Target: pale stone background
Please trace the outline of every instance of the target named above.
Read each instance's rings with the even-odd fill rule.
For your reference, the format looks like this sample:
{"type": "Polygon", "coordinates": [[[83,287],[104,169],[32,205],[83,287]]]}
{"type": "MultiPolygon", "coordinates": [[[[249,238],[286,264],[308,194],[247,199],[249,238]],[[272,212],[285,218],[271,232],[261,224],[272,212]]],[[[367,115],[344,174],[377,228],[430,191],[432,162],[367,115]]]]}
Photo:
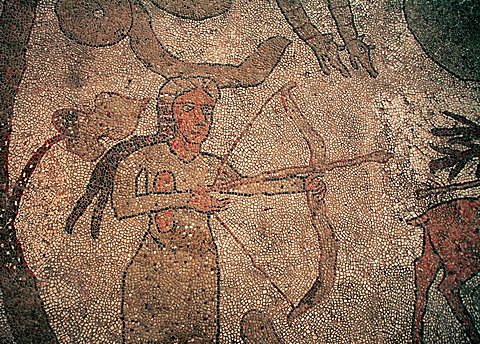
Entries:
{"type": "MultiPolygon", "coordinates": [[[[224,15],[201,22],[184,21],[154,8],[155,30],[161,42],[180,58],[198,62],[239,63],[263,40],[277,34],[293,40],[279,64],[264,84],[256,88],[224,90],[216,109],[213,130],[204,150],[223,155],[234,139],[271,94],[292,79],[298,84],[294,94],[309,121],[325,139],[328,160],[350,157],[383,148],[396,155],[386,166],[371,164],[326,174],[328,214],[340,245],[337,282],[329,302],[318,307],[290,326],[286,321],[287,306],[266,281],[252,266],[229,235],[221,227],[215,228],[222,268],[222,343],[238,342],[240,316],[249,309],[260,308],[275,312],[275,327],[287,343],[398,343],[409,342],[414,300],[413,261],[421,252],[421,231],[405,224],[404,220],[419,214],[435,200],[414,200],[414,189],[428,180],[428,160],[436,155],[428,146],[430,126],[445,122],[439,111],[448,110],[474,117],[480,108],[478,84],[461,81],[451,76],[427,57],[407,28],[399,0],[352,1],[357,27],[376,47],[372,57],[380,76],[372,80],[364,70],[356,71],[349,80],[335,72],[328,76],[323,75],[312,52],[292,31],[273,0],[235,0],[232,9],[224,15]]],[[[72,236],[63,231],[64,220],[89,179],[90,171],[80,168],[86,164],[59,145],[44,158],[24,196],[16,224],[28,263],[39,278],[41,290],[52,325],[61,343],[115,343],[120,339],[120,295],[121,275],[145,231],[132,220],[117,222],[108,207],[99,240],[90,239],[88,226],[91,210],[80,220],[72,236]]],[[[91,107],[96,94],[107,90],[133,97],[155,97],[164,79],[145,68],[134,56],[126,39],[113,47],[89,48],[70,41],[59,30],[51,0],[40,4],[27,55],[28,65],[16,102],[9,166],[11,176],[17,176],[35,149],[55,133],[50,121],[53,111],[66,107],[91,107]]],[[[308,224],[309,219],[304,197],[298,195],[238,200],[222,215],[291,298],[298,301],[315,279],[316,249],[315,234],[308,224]],[[261,219],[256,216],[255,206],[274,208],[261,219]],[[278,244],[278,249],[264,250],[269,239],[278,244]],[[257,230],[265,223],[267,231],[257,230]]],[[[231,162],[243,173],[250,174],[259,169],[251,163],[263,164],[266,169],[307,162],[306,146],[289,120],[275,115],[268,106],[245,141],[258,141],[260,149],[250,155],[234,153],[231,162]]],[[[432,288],[426,323],[427,343],[467,342],[440,292],[432,288]]],[[[308,1],[304,5],[313,22],[324,32],[337,32],[325,1],[308,1]]],[[[155,109],[153,100],[142,118],[138,133],[151,131],[154,125],[155,109]]]]}

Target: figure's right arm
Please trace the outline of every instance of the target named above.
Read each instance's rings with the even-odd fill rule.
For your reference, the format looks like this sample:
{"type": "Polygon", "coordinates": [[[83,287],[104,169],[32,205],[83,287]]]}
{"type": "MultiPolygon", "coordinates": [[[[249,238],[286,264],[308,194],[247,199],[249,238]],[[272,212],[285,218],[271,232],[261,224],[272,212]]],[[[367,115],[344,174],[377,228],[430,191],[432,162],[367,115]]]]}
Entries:
{"type": "Polygon", "coordinates": [[[113,207],[115,215],[118,219],[123,219],[153,212],[171,209],[187,208],[191,197],[191,191],[186,191],[173,190],[170,192],[162,192],[154,193],[150,192],[144,193],[139,193],[136,180],[141,169],[141,164],[132,159],[128,159],[119,165],[115,178],[115,182],[112,197],[113,207]]]}

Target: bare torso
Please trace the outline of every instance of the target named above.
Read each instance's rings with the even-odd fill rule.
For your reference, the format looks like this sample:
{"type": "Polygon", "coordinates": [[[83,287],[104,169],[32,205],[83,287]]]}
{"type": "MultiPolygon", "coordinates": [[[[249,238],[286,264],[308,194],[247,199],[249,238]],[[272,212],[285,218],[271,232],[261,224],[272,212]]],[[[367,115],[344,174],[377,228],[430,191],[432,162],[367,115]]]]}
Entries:
{"type": "MultiPolygon", "coordinates": [[[[218,337],[219,282],[220,272],[217,259],[217,251],[209,223],[209,216],[189,208],[178,208],[159,211],[142,215],[148,225],[144,238],[136,254],[132,259],[124,274],[123,291],[124,342],[135,342],[182,343],[186,342],[201,343],[215,342],[218,337]]],[[[160,193],[182,192],[213,183],[219,160],[205,155],[200,155],[188,163],[183,162],[164,145],[158,145],[144,150],[131,158],[140,161],[136,165],[136,192],[139,197],[160,193]]]]}

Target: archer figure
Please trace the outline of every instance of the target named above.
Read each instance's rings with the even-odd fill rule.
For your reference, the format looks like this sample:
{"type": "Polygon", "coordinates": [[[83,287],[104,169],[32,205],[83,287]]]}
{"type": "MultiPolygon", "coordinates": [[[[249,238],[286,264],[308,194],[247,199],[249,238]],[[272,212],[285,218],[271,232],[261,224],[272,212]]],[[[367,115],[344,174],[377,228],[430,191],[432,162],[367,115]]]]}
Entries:
{"type": "MultiPolygon", "coordinates": [[[[227,157],[219,158],[202,150],[202,144],[207,139],[212,122],[215,103],[219,97],[219,90],[214,82],[207,78],[182,78],[169,80],[160,90],[157,109],[159,130],[175,132],[167,141],[136,151],[121,162],[116,170],[112,199],[114,214],[120,219],[139,217],[138,225],[146,231],[143,240],[124,273],[122,289],[123,340],[199,342],[219,341],[220,281],[221,270],[219,266],[217,249],[211,227],[212,220],[218,221],[235,239],[246,255],[251,258],[255,268],[265,276],[280,295],[291,307],[291,317],[297,316],[316,304],[327,283],[323,274],[297,306],[270,278],[264,268],[255,262],[252,256],[218,214],[229,206],[230,200],[221,196],[235,195],[247,197],[260,194],[272,196],[283,194],[308,193],[314,219],[319,227],[324,220],[323,203],[326,188],[321,178],[321,173],[338,167],[355,165],[367,161],[384,162],[388,157],[383,153],[376,153],[350,160],[333,163],[286,168],[246,177],[241,175],[227,163],[227,157]]],[[[329,251],[325,244],[326,254],[333,254],[336,260],[336,249],[329,251]]],[[[324,264],[331,268],[326,260],[324,264]]]]}
{"type": "Polygon", "coordinates": [[[219,157],[203,152],[202,145],[207,138],[212,124],[214,107],[220,92],[212,80],[205,78],[171,79],[161,88],[158,101],[159,129],[173,125],[175,134],[168,141],[136,151],[118,165],[112,197],[114,213],[120,219],[141,216],[138,223],[145,232],[144,238],[124,274],[122,289],[123,341],[143,341],[204,343],[219,341],[220,275],[217,249],[210,225],[214,213],[225,210],[231,200],[217,197],[214,193],[233,194],[238,196],[291,194],[300,192],[323,193],[323,187],[313,170],[308,176],[276,173],[255,180],[245,179],[219,157]],[[218,180],[227,184],[214,186],[218,180]],[[228,184],[229,179],[240,183],[228,184]]]}

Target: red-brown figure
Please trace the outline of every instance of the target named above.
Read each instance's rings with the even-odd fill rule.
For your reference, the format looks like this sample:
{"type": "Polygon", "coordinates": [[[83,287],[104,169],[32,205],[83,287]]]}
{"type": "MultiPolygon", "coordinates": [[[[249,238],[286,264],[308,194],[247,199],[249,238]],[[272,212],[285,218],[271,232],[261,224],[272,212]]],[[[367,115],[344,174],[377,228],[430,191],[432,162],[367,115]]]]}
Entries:
{"type": "Polygon", "coordinates": [[[428,292],[435,279],[437,273],[440,269],[444,269],[444,277],[440,284],[439,289],[446,299],[453,313],[465,330],[471,343],[480,343],[480,336],[475,327],[474,320],[462,302],[460,295],[461,286],[480,271],[480,237],[479,233],[480,217],[480,198],[465,198],[451,201],[434,207],[421,216],[409,221],[409,224],[422,227],[424,232],[423,254],[415,261],[415,271],[416,297],[414,319],[412,330],[413,343],[421,343],[423,339],[423,320],[426,310],[428,299],[428,292]]]}

